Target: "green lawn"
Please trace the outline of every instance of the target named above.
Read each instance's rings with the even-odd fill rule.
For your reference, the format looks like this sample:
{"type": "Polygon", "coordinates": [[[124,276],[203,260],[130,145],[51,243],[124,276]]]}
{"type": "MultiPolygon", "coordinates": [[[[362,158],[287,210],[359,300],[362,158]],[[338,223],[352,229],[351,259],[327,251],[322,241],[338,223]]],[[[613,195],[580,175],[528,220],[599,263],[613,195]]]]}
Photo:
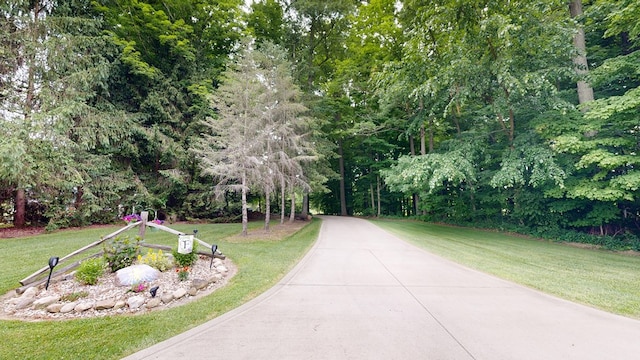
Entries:
{"type": "Polygon", "coordinates": [[[640,319],[640,256],[614,253],[609,251],[579,248],[561,244],[487,231],[436,225],[411,221],[391,221],[379,220],[374,223],[399,237],[431,252],[467,266],[565,299],[599,308],[614,313],[640,319]]]}
{"type": "MultiPolygon", "coordinates": [[[[279,241],[266,241],[252,236],[250,241],[224,240],[240,232],[240,224],[179,225],[174,228],[184,232],[199,229],[198,237],[208,242],[218,244],[223,252],[237,264],[239,271],[227,286],[204,298],[183,306],[144,315],[111,317],[98,319],[32,322],[12,321],[0,321],[0,336],[4,340],[0,350],[0,359],[117,359],[185,331],[232,309],[262,293],[284,276],[306,252],[317,237],[321,221],[317,220],[289,238],[279,241]]],[[[617,254],[606,251],[580,249],[564,245],[490,232],[407,221],[374,221],[374,223],[406,240],[444,257],[491,274],[574,301],[579,302],[631,317],[640,319],[640,257],[617,254]]],[[[0,240],[0,251],[3,255],[0,264],[0,294],[17,287],[17,281],[46,265],[49,256],[62,256],[94,241],[118,227],[67,231],[25,238],[0,240]]],[[[158,231],[148,233],[146,241],[163,244],[175,244],[175,236],[158,231]]],[[[251,226],[256,229],[263,224],[255,223],[251,226]]]]}
{"type": "MultiPolygon", "coordinates": [[[[183,306],[144,315],[112,317],[80,320],[30,322],[14,321],[0,321],[0,338],[4,339],[0,351],[0,359],[117,359],[147,347],[212,319],[248,301],[268,289],[286,274],[301,258],[316,240],[320,225],[320,220],[314,220],[311,224],[286,239],[278,241],[265,241],[254,235],[248,242],[227,242],[225,238],[240,233],[240,224],[217,224],[179,225],[171,227],[189,234],[194,229],[199,229],[198,237],[207,242],[218,244],[220,250],[238,266],[238,272],[225,287],[208,296],[183,306]]],[[[50,256],[63,256],[88,244],[117,229],[117,227],[66,231],[25,238],[0,240],[0,251],[2,258],[0,265],[0,295],[19,286],[18,281],[46,265],[50,256]]],[[[174,245],[176,237],[165,232],[148,230],[146,240],[153,243],[174,245]]],[[[261,227],[262,223],[253,223],[252,228],[261,227]]],[[[138,231],[131,231],[132,236],[138,231]]]]}

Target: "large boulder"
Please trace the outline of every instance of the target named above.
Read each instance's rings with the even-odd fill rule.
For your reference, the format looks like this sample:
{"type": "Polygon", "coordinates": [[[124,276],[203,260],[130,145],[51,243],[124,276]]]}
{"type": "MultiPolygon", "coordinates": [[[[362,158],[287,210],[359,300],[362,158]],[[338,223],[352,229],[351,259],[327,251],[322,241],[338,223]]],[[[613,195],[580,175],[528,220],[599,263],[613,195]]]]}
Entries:
{"type": "Polygon", "coordinates": [[[132,265],[119,270],[116,273],[116,277],[117,281],[120,286],[131,286],[135,284],[139,284],[145,282],[150,282],[158,278],[160,272],[156,269],[148,265],[144,264],[139,264],[137,265],[132,265]]]}

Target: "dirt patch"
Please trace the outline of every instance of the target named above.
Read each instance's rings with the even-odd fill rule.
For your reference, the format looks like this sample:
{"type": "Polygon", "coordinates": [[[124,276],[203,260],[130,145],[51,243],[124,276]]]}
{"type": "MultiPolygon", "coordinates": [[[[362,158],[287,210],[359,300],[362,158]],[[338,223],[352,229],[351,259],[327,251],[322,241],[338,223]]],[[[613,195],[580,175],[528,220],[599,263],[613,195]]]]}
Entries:
{"type": "Polygon", "coordinates": [[[262,229],[257,229],[249,230],[246,236],[240,234],[224,239],[228,242],[235,243],[249,242],[258,240],[263,241],[277,241],[293,234],[301,229],[309,223],[308,221],[296,220],[293,222],[286,221],[282,224],[271,224],[268,231],[262,229]]]}
{"type": "Polygon", "coordinates": [[[44,233],[45,231],[44,227],[34,227],[18,228],[8,227],[6,228],[0,228],[0,238],[14,238],[30,236],[38,235],[44,233]]]}

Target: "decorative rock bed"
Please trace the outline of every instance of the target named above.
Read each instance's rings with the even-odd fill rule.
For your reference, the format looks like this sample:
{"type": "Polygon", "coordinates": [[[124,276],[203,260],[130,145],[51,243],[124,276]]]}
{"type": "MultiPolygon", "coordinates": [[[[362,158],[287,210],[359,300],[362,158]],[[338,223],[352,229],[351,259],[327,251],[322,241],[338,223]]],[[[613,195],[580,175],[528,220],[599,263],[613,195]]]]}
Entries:
{"type": "Polygon", "coordinates": [[[234,276],[237,270],[234,264],[228,259],[223,260],[215,258],[211,267],[210,258],[201,256],[189,270],[188,280],[179,281],[175,268],[159,274],[159,277],[151,282],[136,286],[119,286],[115,274],[108,273],[101,277],[97,285],[82,285],[74,279],[73,273],[52,281],[47,291],[43,285],[30,288],[20,295],[13,291],[0,298],[2,313],[0,317],[12,319],[35,320],[86,318],[130,314],[139,314],[180,305],[210,293],[226,284],[230,278],[234,276]],[[157,286],[153,296],[150,290],[157,286]]]}

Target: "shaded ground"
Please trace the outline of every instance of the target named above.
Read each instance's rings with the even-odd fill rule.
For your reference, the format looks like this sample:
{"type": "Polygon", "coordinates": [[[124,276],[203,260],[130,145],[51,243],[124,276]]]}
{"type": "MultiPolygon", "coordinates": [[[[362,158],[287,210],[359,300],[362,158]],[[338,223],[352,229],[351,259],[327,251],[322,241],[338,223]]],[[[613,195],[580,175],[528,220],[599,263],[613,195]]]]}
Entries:
{"type": "MultiPolygon", "coordinates": [[[[297,231],[309,223],[306,221],[296,220],[292,223],[287,220],[282,224],[275,224],[272,222],[268,231],[261,229],[256,229],[250,230],[247,236],[238,235],[228,239],[232,242],[252,241],[258,238],[265,240],[277,240],[287,236],[297,231]]],[[[20,228],[6,227],[4,228],[0,227],[0,238],[14,238],[38,235],[46,232],[45,227],[30,227],[20,228]]],[[[95,228],[113,226],[113,224],[106,224],[102,225],[92,225],[82,228],[95,228]]],[[[71,228],[60,230],[58,231],[71,230],[75,230],[79,228],[71,228]]]]}

